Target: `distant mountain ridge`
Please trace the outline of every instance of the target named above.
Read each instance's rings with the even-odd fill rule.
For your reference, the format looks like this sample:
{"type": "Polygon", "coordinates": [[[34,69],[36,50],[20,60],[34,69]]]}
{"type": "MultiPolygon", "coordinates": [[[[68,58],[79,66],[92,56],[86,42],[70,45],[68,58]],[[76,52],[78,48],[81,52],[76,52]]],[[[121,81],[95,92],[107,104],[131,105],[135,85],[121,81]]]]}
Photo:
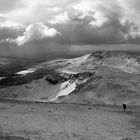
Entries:
{"type": "Polygon", "coordinates": [[[8,77],[0,80],[0,98],[5,99],[12,99],[33,101],[46,102],[68,103],[85,104],[102,104],[120,105],[124,103],[132,105],[136,105],[140,104],[140,65],[139,61],[140,55],[132,53],[121,51],[99,51],[76,58],[70,59],[61,59],[49,61],[46,61],[42,63],[36,64],[30,67],[22,73],[22,71],[8,77]],[[34,72],[28,70],[34,68],[34,72]]]}

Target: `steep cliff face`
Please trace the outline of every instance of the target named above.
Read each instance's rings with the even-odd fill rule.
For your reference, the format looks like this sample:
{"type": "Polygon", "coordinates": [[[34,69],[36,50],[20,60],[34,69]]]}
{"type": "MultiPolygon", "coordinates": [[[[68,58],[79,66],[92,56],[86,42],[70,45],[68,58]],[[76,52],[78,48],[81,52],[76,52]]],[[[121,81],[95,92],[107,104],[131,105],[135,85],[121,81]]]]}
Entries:
{"type": "MultiPolygon", "coordinates": [[[[0,98],[9,99],[26,100],[31,101],[50,102],[69,103],[92,104],[111,104],[120,105],[124,103],[135,105],[140,104],[140,69],[140,56],[133,54],[125,52],[116,52],[112,51],[108,52],[100,51],[102,52],[95,52],[91,54],[88,54],[78,58],[70,59],[63,59],[44,62],[29,68],[35,70],[23,74],[19,70],[18,74],[14,74],[14,76],[10,76],[0,80],[0,98]]],[[[27,69],[23,71],[28,71],[27,69]]]]}

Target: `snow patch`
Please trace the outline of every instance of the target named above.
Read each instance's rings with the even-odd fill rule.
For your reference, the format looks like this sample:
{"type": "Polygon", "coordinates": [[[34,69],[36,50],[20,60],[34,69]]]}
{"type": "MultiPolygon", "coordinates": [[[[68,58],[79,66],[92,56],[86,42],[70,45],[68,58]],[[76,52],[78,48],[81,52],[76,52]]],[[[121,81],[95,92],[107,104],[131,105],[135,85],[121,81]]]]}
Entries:
{"type": "Polygon", "coordinates": [[[60,85],[60,89],[61,87],[59,94],[58,92],[57,96],[50,100],[53,101],[57,100],[59,96],[63,96],[66,95],[64,96],[68,95],[75,90],[76,86],[76,82],[73,82],[71,85],[70,81],[68,81],[63,83],[60,85]]]}
{"type": "Polygon", "coordinates": [[[86,55],[76,58],[70,60],[74,61],[74,63],[79,64],[83,63],[85,61],[89,58],[91,54],[86,54],[86,55]]]}
{"type": "Polygon", "coordinates": [[[0,81],[1,80],[3,79],[7,77],[0,77],[0,81]]]}
{"type": "Polygon", "coordinates": [[[16,73],[16,74],[23,75],[30,73],[32,73],[36,71],[36,69],[26,69],[28,70],[24,70],[16,73]]]}
{"type": "Polygon", "coordinates": [[[0,65],[6,65],[10,63],[7,62],[0,62],[0,65]]]}
{"type": "Polygon", "coordinates": [[[64,69],[60,70],[61,72],[69,74],[76,74],[78,73],[73,71],[67,70],[62,70],[64,69]]]}

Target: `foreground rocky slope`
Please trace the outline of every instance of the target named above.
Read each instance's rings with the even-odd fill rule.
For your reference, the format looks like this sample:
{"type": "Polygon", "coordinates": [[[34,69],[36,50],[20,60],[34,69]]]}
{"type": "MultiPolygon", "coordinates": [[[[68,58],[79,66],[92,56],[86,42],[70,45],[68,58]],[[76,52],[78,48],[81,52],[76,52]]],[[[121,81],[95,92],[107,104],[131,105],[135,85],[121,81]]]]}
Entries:
{"type": "Polygon", "coordinates": [[[114,51],[106,52],[102,51],[100,52],[95,52],[91,54],[88,54],[78,58],[70,59],[62,59],[44,62],[30,67],[26,70],[20,71],[12,76],[8,76],[5,78],[0,80],[0,98],[5,99],[10,99],[23,100],[45,102],[73,103],[86,104],[102,104],[121,105],[122,103],[126,103],[132,105],[136,105],[140,104],[140,68],[140,56],[135,54],[126,52],[114,51]]]}

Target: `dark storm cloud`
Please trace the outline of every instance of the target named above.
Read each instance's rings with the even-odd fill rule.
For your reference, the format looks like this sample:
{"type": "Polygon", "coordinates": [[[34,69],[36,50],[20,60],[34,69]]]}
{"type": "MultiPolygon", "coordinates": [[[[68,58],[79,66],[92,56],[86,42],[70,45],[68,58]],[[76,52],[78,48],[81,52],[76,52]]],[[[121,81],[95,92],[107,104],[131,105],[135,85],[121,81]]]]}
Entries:
{"type": "MultiPolygon", "coordinates": [[[[58,0],[54,2],[47,0],[48,1],[43,0],[39,1],[40,0],[34,0],[27,1],[25,0],[24,5],[25,3],[29,6],[24,6],[23,10],[21,4],[24,0],[18,1],[14,0],[12,4],[8,2],[7,6],[4,6],[5,1],[1,2],[3,6],[8,9],[8,5],[11,5],[11,10],[13,6],[15,9],[20,7],[22,10],[15,10],[11,12],[6,16],[7,20],[14,20],[10,22],[28,23],[26,29],[23,36],[19,36],[14,40],[20,45],[30,42],[43,39],[46,37],[46,43],[48,43],[47,35],[44,37],[44,33],[51,32],[50,29],[54,31],[54,35],[53,40],[56,43],[63,44],[101,44],[106,43],[104,44],[122,43],[139,38],[139,34],[138,29],[139,31],[138,18],[135,18],[139,16],[137,13],[139,4],[138,0],[107,0],[109,1],[103,0],[82,0],[72,1],[68,0],[62,1],[58,0]],[[36,38],[32,34],[31,40],[30,37],[31,33],[27,30],[31,27],[36,24],[40,24],[39,28],[35,29],[37,30],[35,36],[39,36],[43,34],[43,37],[36,38]],[[54,36],[58,31],[62,36],[54,36]],[[137,30],[134,28],[134,24],[138,28],[137,30]],[[47,27],[49,30],[45,30],[47,27]],[[40,31],[41,28],[41,33],[40,31]]],[[[4,36],[6,39],[6,35],[1,35],[4,36]]]]}
{"type": "MultiPolygon", "coordinates": [[[[58,0],[54,1],[50,0],[0,0],[0,44],[1,48],[5,47],[8,53],[17,54],[28,56],[58,55],[60,56],[67,53],[70,45],[77,45],[81,46],[85,45],[108,44],[121,44],[125,43],[140,44],[140,21],[139,10],[140,4],[139,0],[58,0]]],[[[7,53],[5,52],[3,48],[3,54],[7,53]]],[[[2,52],[0,49],[0,55],[2,52]]]]}
{"type": "MultiPolygon", "coordinates": [[[[105,5],[105,0],[94,1],[94,2],[90,0],[87,1],[81,1],[77,4],[79,5],[73,5],[76,7],[69,7],[68,9],[60,10],[52,9],[57,11],[55,16],[53,15],[51,22],[47,21],[49,23],[45,26],[50,26],[55,30],[62,34],[60,35],[62,36],[56,36],[50,41],[60,44],[105,44],[124,43],[130,40],[135,40],[134,34],[132,39],[132,32],[135,32],[131,30],[133,29],[135,24],[134,21],[131,21],[125,17],[126,15],[125,7],[121,6],[119,2],[119,1],[114,0],[106,2],[109,5],[105,5]],[[58,11],[58,15],[56,14],[58,11]]],[[[49,39],[46,36],[46,46],[47,44],[49,39]]],[[[138,35],[136,34],[135,34],[136,37],[138,35]]],[[[28,43],[30,40],[29,38],[28,43]]]]}
{"type": "Polygon", "coordinates": [[[131,25],[129,22],[124,24],[124,25],[121,24],[119,19],[113,19],[115,18],[111,19],[110,19],[100,27],[94,27],[90,25],[89,25],[84,21],[79,22],[77,21],[72,21],[64,25],[60,24],[55,27],[62,35],[63,36],[58,36],[56,40],[61,43],[72,44],[109,44],[118,43],[122,43],[126,40],[125,35],[125,34],[129,33],[131,26],[131,25]]]}
{"type": "Polygon", "coordinates": [[[18,38],[16,37],[22,35],[25,29],[23,28],[9,27],[0,27],[0,41],[6,39],[10,38],[13,39],[18,38]]]}

